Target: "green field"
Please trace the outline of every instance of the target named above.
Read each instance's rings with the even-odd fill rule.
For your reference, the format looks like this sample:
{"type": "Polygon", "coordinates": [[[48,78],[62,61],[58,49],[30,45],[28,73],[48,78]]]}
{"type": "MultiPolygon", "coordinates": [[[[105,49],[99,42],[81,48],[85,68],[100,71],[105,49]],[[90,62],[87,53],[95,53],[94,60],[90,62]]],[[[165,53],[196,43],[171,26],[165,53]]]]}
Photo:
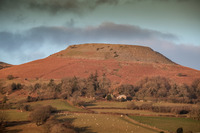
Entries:
{"type": "Polygon", "coordinates": [[[43,127],[41,126],[36,126],[36,124],[34,123],[28,123],[26,124],[21,124],[13,126],[8,127],[5,129],[7,129],[6,133],[45,133],[43,127]]]}
{"type": "MultiPolygon", "coordinates": [[[[97,101],[93,103],[92,106],[88,106],[88,108],[99,107],[97,108],[102,107],[108,107],[123,108],[127,108],[127,105],[131,103],[131,101],[122,102],[112,101],[97,101]]],[[[177,107],[187,106],[192,108],[193,107],[197,107],[197,105],[195,104],[189,104],[179,103],[175,103],[159,102],[155,103],[151,102],[143,102],[139,101],[135,101],[133,102],[137,105],[147,104],[151,104],[155,106],[171,106],[169,107],[179,106],[177,107]]]]}
{"type": "Polygon", "coordinates": [[[29,112],[21,112],[18,110],[5,110],[5,113],[7,117],[8,122],[9,121],[24,121],[28,120],[29,112]]]}
{"type": "Polygon", "coordinates": [[[154,116],[159,115],[173,115],[169,113],[158,113],[146,110],[135,110],[121,109],[91,109],[92,111],[99,112],[99,113],[102,112],[107,112],[111,113],[109,112],[116,113],[131,114],[146,115],[156,115],[154,116]]]}
{"type": "Polygon", "coordinates": [[[34,102],[26,103],[34,107],[40,105],[51,105],[53,107],[57,108],[57,110],[66,111],[84,111],[80,108],[78,108],[71,105],[65,100],[60,99],[57,99],[53,100],[47,100],[34,102]]]}
{"type": "MultiPolygon", "coordinates": [[[[81,133],[110,133],[119,133],[123,132],[132,133],[138,132],[139,133],[158,133],[159,129],[171,132],[176,132],[177,128],[182,127],[185,132],[191,131],[196,132],[200,131],[200,121],[195,120],[187,118],[163,117],[156,117],[156,115],[172,115],[169,113],[156,113],[151,111],[145,110],[139,110],[117,109],[97,109],[102,107],[115,108],[126,108],[130,102],[98,101],[91,103],[91,105],[86,108],[95,108],[90,110],[100,113],[103,112],[114,113],[133,114],[142,115],[140,116],[129,116],[129,118],[124,115],[100,114],[96,114],[84,113],[85,110],[74,106],[70,104],[65,100],[59,99],[53,100],[47,100],[34,102],[24,103],[30,105],[34,108],[40,105],[50,105],[62,111],[70,111],[65,114],[56,114],[56,118],[65,121],[71,121],[74,126],[81,129],[85,129],[81,133]],[[152,115],[155,117],[146,116],[148,115],[152,115]],[[143,124],[149,125],[150,126],[141,125],[143,124]],[[153,127],[159,128],[155,130],[153,127]]],[[[6,128],[11,131],[18,131],[22,133],[30,133],[34,132],[35,133],[43,131],[42,127],[38,127],[33,123],[27,123],[21,124],[6,128]]],[[[12,109],[14,110],[4,110],[8,116],[8,121],[27,121],[30,112],[22,112],[12,109]]],[[[136,102],[137,105],[141,104],[146,102],[136,102]]],[[[162,105],[161,103],[157,103],[157,105],[162,105]]],[[[167,105],[173,105],[172,103],[167,105]]],[[[90,101],[92,100],[87,100],[90,101]]]]}
{"type": "Polygon", "coordinates": [[[108,101],[98,101],[94,103],[93,102],[93,106],[87,106],[90,107],[109,107],[122,108],[126,108],[128,103],[131,103],[129,102],[122,102],[108,101]]]}
{"type": "Polygon", "coordinates": [[[167,117],[154,117],[138,116],[131,116],[129,117],[141,123],[146,124],[151,126],[156,127],[160,129],[167,130],[171,132],[174,132],[178,129],[176,128],[182,127],[185,133],[186,132],[191,131],[196,132],[200,132],[200,121],[195,120],[187,118],[183,118],[167,117]]]}
{"type": "MultiPolygon", "coordinates": [[[[40,105],[50,105],[58,109],[58,110],[67,111],[83,111],[82,109],[75,107],[71,105],[66,101],[59,99],[55,99],[57,100],[47,100],[34,102],[26,103],[27,104],[31,105],[33,108],[40,105]]],[[[4,111],[8,118],[8,121],[24,121],[28,120],[28,117],[30,112],[26,111],[21,112],[20,110],[12,109],[8,110],[6,110],[4,111]]]]}
{"type": "Polygon", "coordinates": [[[145,128],[141,126],[134,124],[124,120],[121,116],[108,115],[98,114],[87,114],[84,113],[80,114],[70,114],[66,116],[60,116],[59,119],[64,119],[62,120],[69,119],[73,120],[73,124],[77,127],[87,127],[87,129],[85,132],[105,133],[154,133],[158,132],[151,129],[145,128]]]}

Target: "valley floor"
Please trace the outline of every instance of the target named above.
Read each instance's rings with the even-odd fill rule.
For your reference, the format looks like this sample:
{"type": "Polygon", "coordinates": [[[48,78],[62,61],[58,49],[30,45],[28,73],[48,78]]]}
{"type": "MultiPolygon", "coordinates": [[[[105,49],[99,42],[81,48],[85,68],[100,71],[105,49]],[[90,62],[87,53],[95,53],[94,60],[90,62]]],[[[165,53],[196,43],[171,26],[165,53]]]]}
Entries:
{"type": "MultiPolygon", "coordinates": [[[[184,132],[200,132],[200,121],[195,120],[187,117],[183,115],[181,118],[180,116],[174,117],[177,115],[170,113],[157,113],[149,111],[143,110],[135,110],[125,109],[128,102],[116,102],[100,101],[96,101],[92,104],[83,108],[73,106],[65,100],[57,99],[55,100],[49,100],[33,102],[26,103],[32,106],[45,105],[50,105],[57,108],[61,112],[54,114],[57,120],[64,121],[70,121],[76,128],[78,132],[85,133],[126,133],[124,132],[131,133],[157,133],[162,131],[166,133],[169,132],[175,132],[178,128],[182,127],[184,132]]],[[[8,116],[8,125],[6,128],[6,132],[11,133],[41,133],[45,132],[43,126],[37,126],[29,121],[29,117],[30,112],[22,112],[12,109],[14,110],[4,110],[8,116]]]]}

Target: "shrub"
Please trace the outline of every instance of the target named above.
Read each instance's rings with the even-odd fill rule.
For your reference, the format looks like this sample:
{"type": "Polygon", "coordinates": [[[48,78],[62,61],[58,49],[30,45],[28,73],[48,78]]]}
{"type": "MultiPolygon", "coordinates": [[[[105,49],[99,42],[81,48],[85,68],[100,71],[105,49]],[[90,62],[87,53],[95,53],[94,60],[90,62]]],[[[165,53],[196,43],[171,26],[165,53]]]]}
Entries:
{"type": "Polygon", "coordinates": [[[135,94],[137,90],[133,85],[129,84],[124,84],[120,85],[120,86],[116,88],[116,90],[120,95],[125,94],[123,95],[135,96],[135,94]]]}
{"type": "Polygon", "coordinates": [[[127,103],[127,108],[130,109],[138,109],[138,106],[134,104],[136,103],[132,102],[128,104],[127,103]]]}
{"type": "Polygon", "coordinates": [[[7,96],[4,96],[2,102],[2,103],[6,103],[8,99],[7,100],[7,96]]]}
{"type": "Polygon", "coordinates": [[[48,119],[44,126],[44,129],[46,133],[75,133],[74,127],[70,121],[61,122],[61,121],[55,119],[55,117],[52,117],[48,119]]]}
{"type": "Polygon", "coordinates": [[[28,96],[27,95],[27,100],[26,98],[27,102],[33,102],[38,100],[39,99],[34,97],[28,96]]]}
{"type": "Polygon", "coordinates": [[[171,86],[169,81],[170,80],[163,77],[153,77],[151,78],[146,78],[142,80],[137,83],[138,84],[136,88],[138,88],[139,91],[136,94],[137,97],[140,97],[144,99],[144,97],[150,97],[159,98],[163,98],[168,96],[168,92],[171,88],[171,86]]]}
{"type": "Polygon", "coordinates": [[[41,84],[37,83],[34,85],[34,89],[36,90],[40,88],[41,88],[41,84]]]}
{"type": "Polygon", "coordinates": [[[11,109],[12,107],[13,106],[9,103],[3,103],[1,104],[0,105],[0,109],[11,109]]]}
{"type": "Polygon", "coordinates": [[[17,83],[12,83],[11,87],[12,91],[17,90],[19,90],[23,88],[23,86],[19,83],[15,84],[17,83]]]}
{"type": "Polygon", "coordinates": [[[190,113],[190,117],[194,118],[195,119],[200,120],[200,107],[196,107],[198,108],[193,108],[190,113]]]}
{"type": "Polygon", "coordinates": [[[181,127],[177,129],[176,132],[177,133],[183,133],[183,128],[181,127]]]}
{"type": "Polygon", "coordinates": [[[133,99],[131,96],[127,96],[126,100],[127,98],[127,102],[128,101],[134,100],[133,99]]]}
{"type": "Polygon", "coordinates": [[[12,75],[8,75],[7,78],[9,80],[13,80],[14,78],[14,76],[12,75]]]}
{"type": "Polygon", "coordinates": [[[171,112],[171,108],[166,106],[152,106],[152,111],[155,112],[169,113],[171,112]]]}
{"type": "Polygon", "coordinates": [[[139,107],[140,110],[151,110],[152,108],[152,104],[150,103],[145,103],[140,106],[139,107]]]}
{"type": "Polygon", "coordinates": [[[63,99],[67,99],[68,97],[68,93],[64,93],[59,96],[63,99]]]}
{"type": "Polygon", "coordinates": [[[79,101],[77,104],[77,106],[86,106],[87,104],[87,102],[83,101],[79,101]]]}
{"type": "Polygon", "coordinates": [[[77,133],[73,130],[75,129],[69,128],[64,124],[66,123],[60,123],[53,125],[51,128],[51,129],[50,133],[77,133]]]}
{"type": "Polygon", "coordinates": [[[178,73],[177,76],[182,77],[187,76],[187,75],[182,73],[178,73]]]}
{"type": "Polygon", "coordinates": [[[25,105],[21,103],[22,104],[18,104],[17,107],[17,109],[23,111],[32,111],[32,107],[29,105],[25,105]]]}
{"type": "Polygon", "coordinates": [[[56,109],[49,105],[47,106],[42,106],[35,109],[30,115],[30,117],[31,121],[35,122],[37,126],[39,126],[45,123],[48,118],[50,117],[51,113],[55,112],[56,110],[56,109]]]}
{"type": "Polygon", "coordinates": [[[4,132],[6,124],[7,117],[8,117],[6,113],[4,111],[0,111],[0,132],[4,132]]]}
{"type": "Polygon", "coordinates": [[[112,96],[111,95],[107,95],[106,99],[109,101],[113,100],[112,99],[112,96]]]}
{"type": "Polygon", "coordinates": [[[128,100],[122,97],[120,100],[120,102],[124,102],[128,100]]]}

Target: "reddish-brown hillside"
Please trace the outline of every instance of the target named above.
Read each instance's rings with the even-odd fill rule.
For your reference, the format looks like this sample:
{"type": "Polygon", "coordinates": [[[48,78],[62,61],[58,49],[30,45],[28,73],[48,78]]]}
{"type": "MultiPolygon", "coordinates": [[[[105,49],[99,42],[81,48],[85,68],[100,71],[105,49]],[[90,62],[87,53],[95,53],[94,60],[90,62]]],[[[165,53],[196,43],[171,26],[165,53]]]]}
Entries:
{"type": "Polygon", "coordinates": [[[10,75],[21,78],[35,78],[52,79],[50,78],[58,79],[75,76],[80,77],[86,77],[93,72],[93,73],[97,70],[99,75],[106,74],[113,84],[130,83],[135,83],[141,79],[145,77],[159,76],[163,76],[171,79],[178,83],[186,83],[190,84],[193,80],[200,77],[200,71],[178,65],[174,63],[162,55],[158,53],[147,47],[138,46],[130,45],[122,45],[100,44],[84,44],[80,45],[76,45],[70,46],[67,49],[43,59],[23,64],[0,70],[0,78],[5,78],[10,75]]]}
{"type": "Polygon", "coordinates": [[[2,62],[0,62],[0,69],[4,69],[5,68],[13,66],[12,65],[2,62]]]}

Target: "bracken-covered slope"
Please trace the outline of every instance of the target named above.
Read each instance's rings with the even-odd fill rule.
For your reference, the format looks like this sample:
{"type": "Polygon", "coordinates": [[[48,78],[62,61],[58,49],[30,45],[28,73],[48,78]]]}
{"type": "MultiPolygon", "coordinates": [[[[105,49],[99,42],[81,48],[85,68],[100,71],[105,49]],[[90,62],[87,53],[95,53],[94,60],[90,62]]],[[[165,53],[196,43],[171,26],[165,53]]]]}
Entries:
{"type": "Polygon", "coordinates": [[[5,78],[10,75],[21,78],[35,78],[50,79],[52,78],[57,79],[61,79],[65,77],[71,77],[75,76],[80,77],[88,77],[92,72],[93,74],[96,70],[100,76],[105,73],[107,77],[111,80],[113,84],[129,83],[133,84],[145,77],[161,76],[169,78],[173,81],[180,83],[186,83],[190,84],[193,80],[200,77],[200,71],[178,65],[168,59],[162,55],[158,53],[147,47],[138,46],[130,45],[122,45],[100,44],[83,44],[70,46],[67,49],[52,55],[44,59],[38,60],[20,65],[15,66],[8,68],[0,70],[0,78],[5,78]]]}
{"type": "Polygon", "coordinates": [[[0,62],[0,70],[8,67],[11,67],[12,65],[2,62],[0,62]]]}

